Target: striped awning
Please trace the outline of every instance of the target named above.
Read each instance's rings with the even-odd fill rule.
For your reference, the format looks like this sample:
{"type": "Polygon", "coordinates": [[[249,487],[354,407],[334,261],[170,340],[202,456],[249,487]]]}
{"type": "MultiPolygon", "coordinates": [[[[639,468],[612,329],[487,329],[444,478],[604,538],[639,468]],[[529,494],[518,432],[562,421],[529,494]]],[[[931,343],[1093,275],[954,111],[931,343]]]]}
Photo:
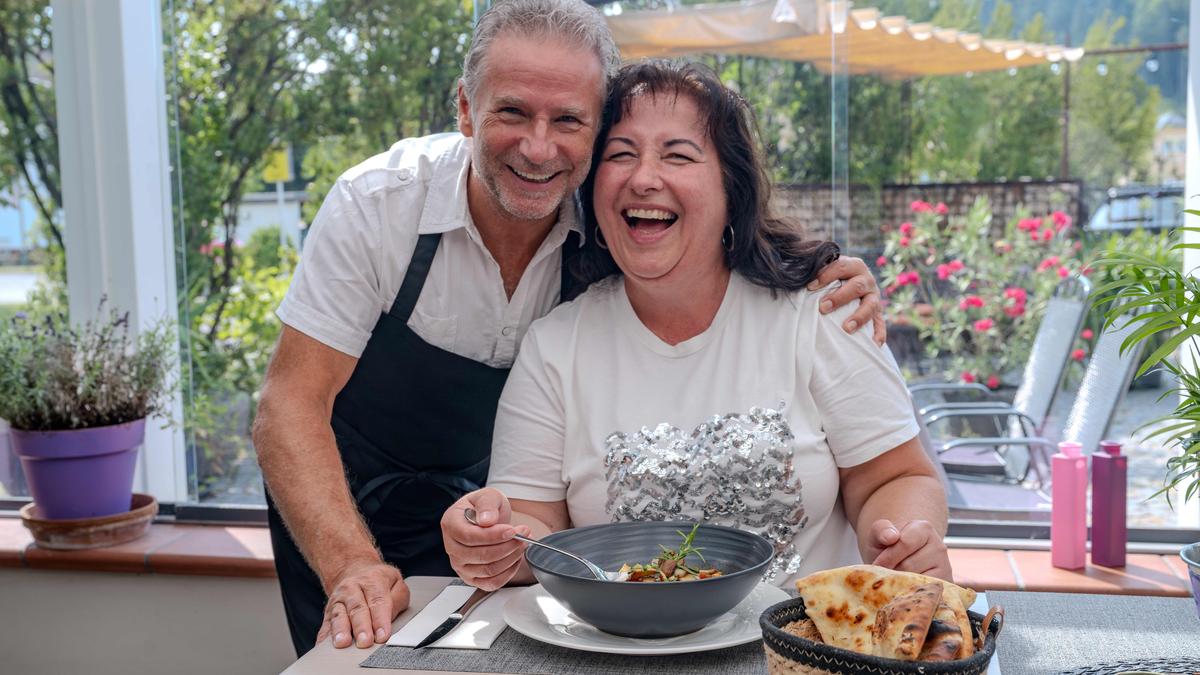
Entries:
{"type": "Polygon", "coordinates": [[[747,2],[684,6],[669,10],[631,11],[606,17],[624,59],[654,56],[685,56],[709,53],[721,53],[810,62],[825,72],[833,71],[834,55],[849,74],[876,74],[895,79],[1004,70],[1080,59],[1084,49],[1007,40],[986,39],[978,34],[913,22],[902,16],[884,16],[875,8],[854,9],[850,3],[819,0],[755,0],[747,2]]]}

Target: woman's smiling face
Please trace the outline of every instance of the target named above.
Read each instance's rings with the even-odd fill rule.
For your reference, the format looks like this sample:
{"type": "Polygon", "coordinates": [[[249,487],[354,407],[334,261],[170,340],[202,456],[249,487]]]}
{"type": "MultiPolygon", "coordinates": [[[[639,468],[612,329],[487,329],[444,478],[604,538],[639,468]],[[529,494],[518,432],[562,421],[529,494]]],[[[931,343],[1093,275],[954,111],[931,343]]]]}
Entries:
{"type": "Polygon", "coordinates": [[[725,266],[721,237],[727,223],[726,199],[718,154],[706,132],[699,108],[691,96],[669,92],[637,95],[623,118],[610,130],[599,157],[592,202],[603,236],[617,265],[629,280],[647,281],[682,277],[725,266]]]}

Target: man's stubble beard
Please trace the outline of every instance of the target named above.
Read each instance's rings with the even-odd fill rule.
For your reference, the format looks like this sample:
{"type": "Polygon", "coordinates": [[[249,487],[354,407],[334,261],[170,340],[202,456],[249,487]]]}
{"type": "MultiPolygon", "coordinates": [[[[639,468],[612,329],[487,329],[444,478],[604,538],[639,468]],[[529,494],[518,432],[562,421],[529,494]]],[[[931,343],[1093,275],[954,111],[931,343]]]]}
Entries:
{"type": "MultiPolygon", "coordinates": [[[[568,173],[566,189],[553,200],[547,199],[544,205],[539,199],[537,210],[524,209],[515,204],[500,184],[500,173],[510,171],[505,162],[498,158],[494,158],[489,163],[480,152],[475,166],[484,168],[478,173],[486,190],[503,213],[513,219],[525,221],[537,221],[557,213],[563,203],[569,199],[583,181],[583,176],[576,180],[573,172],[568,173]]],[[[590,166],[591,157],[589,155],[584,166],[590,166]]]]}

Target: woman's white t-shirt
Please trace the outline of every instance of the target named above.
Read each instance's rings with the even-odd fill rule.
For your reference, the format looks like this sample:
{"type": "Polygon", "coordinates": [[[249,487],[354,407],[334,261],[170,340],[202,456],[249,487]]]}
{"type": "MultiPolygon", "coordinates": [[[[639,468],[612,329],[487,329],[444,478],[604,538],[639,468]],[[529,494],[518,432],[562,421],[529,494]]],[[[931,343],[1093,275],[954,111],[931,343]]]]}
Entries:
{"type": "Polygon", "coordinates": [[[859,465],[915,437],[918,432],[907,390],[890,351],[875,344],[868,329],[848,335],[841,328],[853,305],[822,316],[817,307],[825,291],[771,292],[734,274],[711,326],[700,335],[673,346],[659,339],[637,319],[619,275],[595,284],[588,292],[534,323],[525,338],[499,404],[488,484],[512,498],[549,502],[565,500],[573,526],[630,520],[684,519],[731,525],[758,532],[776,544],[776,559],[770,572],[778,584],[813,571],[861,561],[855,537],[839,499],[839,469],[859,465]]]}

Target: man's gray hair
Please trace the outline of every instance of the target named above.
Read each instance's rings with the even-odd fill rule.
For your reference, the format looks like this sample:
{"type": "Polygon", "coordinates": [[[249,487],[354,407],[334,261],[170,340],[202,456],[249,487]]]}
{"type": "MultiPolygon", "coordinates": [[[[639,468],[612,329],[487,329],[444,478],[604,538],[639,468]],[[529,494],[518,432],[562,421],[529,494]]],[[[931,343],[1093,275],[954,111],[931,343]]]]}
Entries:
{"type": "Polygon", "coordinates": [[[608,26],[599,11],[580,0],[497,0],[493,6],[482,15],[475,29],[472,41],[464,62],[463,80],[469,102],[473,100],[481,78],[488,50],[493,40],[500,35],[514,32],[531,36],[557,38],[569,44],[588,48],[594,52],[603,69],[605,92],[609,81],[615,74],[620,65],[619,53],[608,26]]]}

